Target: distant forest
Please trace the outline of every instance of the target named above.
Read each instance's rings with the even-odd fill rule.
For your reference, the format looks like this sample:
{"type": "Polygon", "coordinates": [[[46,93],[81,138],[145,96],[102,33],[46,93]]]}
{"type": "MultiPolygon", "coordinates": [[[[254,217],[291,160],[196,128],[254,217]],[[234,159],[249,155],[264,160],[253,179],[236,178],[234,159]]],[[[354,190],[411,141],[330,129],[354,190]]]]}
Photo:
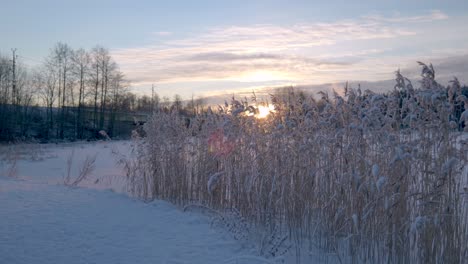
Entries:
{"type": "MultiPolygon", "coordinates": [[[[161,99],[155,92],[150,96],[138,96],[128,90],[130,85],[106,48],[97,46],[91,50],[78,49],[74,50],[69,45],[59,42],[51,49],[50,53],[38,66],[28,67],[23,62],[23,57],[18,55],[14,49],[10,56],[0,55],[0,141],[37,140],[46,142],[61,140],[91,140],[103,137],[120,138],[128,138],[136,126],[145,122],[148,116],[154,111],[169,111],[175,108],[182,110],[182,99],[178,94],[171,98],[164,97],[161,99]]],[[[195,111],[195,103],[197,108],[201,107],[202,98],[185,105],[187,112],[195,111]]]]}

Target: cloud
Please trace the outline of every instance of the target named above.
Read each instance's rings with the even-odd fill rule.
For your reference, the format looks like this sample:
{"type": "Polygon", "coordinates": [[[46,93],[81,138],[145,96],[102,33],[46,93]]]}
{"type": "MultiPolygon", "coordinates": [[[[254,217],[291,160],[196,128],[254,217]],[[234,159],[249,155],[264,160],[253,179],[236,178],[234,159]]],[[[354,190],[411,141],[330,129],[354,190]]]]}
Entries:
{"type": "Polygon", "coordinates": [[[428,22],[440,20],[444,20],[449,18],[449,16],[439,10],[433,10],[428,14],[416,16],[402,16],[398,15],[391,17],[384,17],[380,15],[376,15],[366,16],[364,18],[375,21],[383,22],[396,23],[411,23],[418,22],[416,23],[424,22],[428,22]]]}
{"type": "MultiPolygon", "coordinates": [[[[387,67],[378,57],[390,50],[379,46],[359,48],[362,43],[397,40],[415,36],[419,33],[415,28],[408,25],[445,19],[449,17],[440,11],[436,10],[427,14],[415,16],[399,16],[385,17],[376,15],[325,23],[303,23],[286,26],[266,24],[247,26],[234,26],[213,28],[185,38],[162,41],[158,45],[112,50],[113,56],[131,81],[136,85],[142,85],[154,82],[165,83],[216,81],[240,81],[247,76],[257,73],[270,76],[270,81],[278,80],[297,83],[312,81],[317,82],[327,82],[336,80],[339,75],[341,80],[351,78],[358,73],[365,78],[376,79],[381,78],[383,74],[392,73],[398,65],[395,58],[390,59],[387,67]]],[[[265,78],[246,78],[252,81],[258,80],[262,82],[265,78]]],[[[169,35],[171,32],[155,32],[160,35],[169,35]]]]}
{"type": "Polygon", "coordinates": [[[170,42],[173,46],[186,47],[192,47],[194,46],[203,47],[208,44],[210,48],[236,52],[255,51],[272,51],[295,50],[317,46],[324,46],[336,44],[338,41],[349,40],[361,40],[393,38],[400,36],[411,35],[416,34],[403,28],[397,28],[372,21],[362,20],[352,21],[351,20],[331,23],[305,23],[293,25],[288,27],[272,25],[236,26],[213,29],[195,38],[181,40],[170,42]]]}
{"type": "Polygon", "coordinates": [[[157,31],[159,32],[154,32],[155,35],[160,36],[167,36],[172,35],[172,32],[164,31],[157,31]]]}
{"type": "Polygon", "coordinates": [[[207,52],[203,53],[196,54],[188,58],[188,60],[195,61],[219,62],[231,61],[254,60],[274,60],[282,58],[280,55],[264,53],[241,54],[237,54],[228,52],[207,52]]]}

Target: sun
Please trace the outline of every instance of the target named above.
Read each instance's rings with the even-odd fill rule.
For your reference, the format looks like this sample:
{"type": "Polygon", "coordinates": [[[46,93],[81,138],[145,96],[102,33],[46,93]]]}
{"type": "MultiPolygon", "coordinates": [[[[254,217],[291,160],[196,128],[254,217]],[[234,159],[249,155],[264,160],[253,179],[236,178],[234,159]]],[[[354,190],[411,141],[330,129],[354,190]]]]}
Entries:
{"type": "Polygon", "coordinates": [[[257,108],[258,112],[255,116],[255,117],[260,119],[265,118],[272,112],[276,111],[275,110],[273,105],[263,106],[264,105],[259,105],[257,108]]]}

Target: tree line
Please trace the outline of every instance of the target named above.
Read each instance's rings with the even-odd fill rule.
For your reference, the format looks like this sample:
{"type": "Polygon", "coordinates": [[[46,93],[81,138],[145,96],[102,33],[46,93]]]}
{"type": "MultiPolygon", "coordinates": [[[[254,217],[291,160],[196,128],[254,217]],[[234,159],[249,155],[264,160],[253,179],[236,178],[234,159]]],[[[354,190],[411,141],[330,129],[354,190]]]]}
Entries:
{"type": "MultiPolygon", "coordinates": [[[[182,98],[177,94],[172,100],[167,97],[160,98],[157,94],[139,96],[129,91],[130,84],[110,54],[109,50],[101,46],[97,46],[89,50],[71,48],[67,43],[58,42],[50,51],[47,57],[37,66],[29,67],[22,61],[27,58],[16,55],[16,50],[12,50],[11,57],[0,53],[0,141],[7,141],[35,138],[46,140],[56,139],[65,140],[80,140],[98,137],[103,129],[111,137],[126,137],[130,135],[135,118],[130,113],[148,114],[153,111],[166,110],[183,110],[182,98]]],[[[188,103],[188,107],[196,105],[192,99],[192,104],[188,103]]]]}

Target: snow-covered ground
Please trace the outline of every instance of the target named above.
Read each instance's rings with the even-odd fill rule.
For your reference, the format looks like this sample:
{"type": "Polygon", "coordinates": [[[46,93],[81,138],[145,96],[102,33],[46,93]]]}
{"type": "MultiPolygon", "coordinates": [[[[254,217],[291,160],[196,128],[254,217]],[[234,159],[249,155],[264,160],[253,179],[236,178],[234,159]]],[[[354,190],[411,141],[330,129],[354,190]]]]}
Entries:
{"type": "Polygon", "coordinates": [[[101,141],[92,143],[81,142],[77,143],[49,144],[24,144],[18,145],[0,146],[0,175],[11,176],[28,182],[54,184],[63,185],[65,179],[69,174],[71,179],[75,179],[78,175],[86,158],[91,159],[95,157],[95,166],[91,173],[84,180],[79,183],[79,186],[94,189],[110,189],[116,192],[122,193],[126,193],[126,178],[122,166],[118,164],[118,160],[123,157],[130,155],[130,141],[121,141],[109,142],[101,141]]]}
{"type": "Polygon", "coordinates": [[[244,247],[227,233],[212,227],[207,216],[194,212],[184,212],[169,203],[158,201],[147,203],[134,199],[126,194],[124,172],[116,162],[120,156],[115,153],[128,153],[130,142],[97,142],[54,145],[32,145],[0,146],[0,263],[174,263],[262,263],[261,259],[246,258],[242,256],[253,255],[252,251],[244,247]],[[95,168],[90,176],[79,184],[79,188],[66,187],[63,183],[68,174],[73,180],[78,174],[86,157],[93,158],[96,154],[95,168]]]}

